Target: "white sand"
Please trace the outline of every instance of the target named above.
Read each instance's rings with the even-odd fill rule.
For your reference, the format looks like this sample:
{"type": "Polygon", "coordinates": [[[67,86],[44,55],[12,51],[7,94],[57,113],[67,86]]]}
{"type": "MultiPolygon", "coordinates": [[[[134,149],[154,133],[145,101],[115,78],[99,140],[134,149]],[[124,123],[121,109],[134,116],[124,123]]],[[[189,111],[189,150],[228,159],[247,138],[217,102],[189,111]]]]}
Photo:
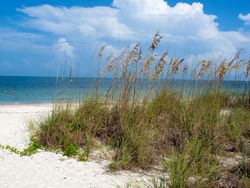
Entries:
{"type": "MultiPolygon", "coordinates": [[[[125,171],[114,173],[108,173],[107,171],[108,161],[100,161],[78,162],[77,160],[64,157],[60,154],[42,151],[32,156],[19,157],[20,156],[5,150],[0,150],[0,188],[7,188],[61,188],[65,187],[76,188],[90,187],[94,188],[117,187],[116,185],[125,186],[127,182],[134,181],[140,181],[148,179],[150,178],[139,174],[125,171]]],[[[48,105],[0,105],[0,144],[13,146],[22,149],[29,144],[29,133],[27,130],[27,122],[32,119],[46,115],[51,109],[51,105],[47,104],[48,105]]]]}

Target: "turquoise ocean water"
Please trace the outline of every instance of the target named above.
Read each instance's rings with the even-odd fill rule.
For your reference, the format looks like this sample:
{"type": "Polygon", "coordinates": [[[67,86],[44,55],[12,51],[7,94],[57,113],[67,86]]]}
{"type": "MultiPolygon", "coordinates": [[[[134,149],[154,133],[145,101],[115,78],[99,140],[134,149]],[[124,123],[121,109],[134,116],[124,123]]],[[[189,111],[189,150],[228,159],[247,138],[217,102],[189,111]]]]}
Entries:
{"type": "MultiPolygon", "coordinates": [[[[97,83],[102,83],[99,90],[106,91],[109,87],[112,79],[104,78],[106,79],[88,78],[73,78],[71,79],[67,78],[61,79],[63,78],[58,79],[54,77],[20,77],[0,76],[0,104],[11,104],[34,103],[49,103],[54,100],[66,97],[77,99],[81,98],[95,90],[97,83]]],[[[205,86],[207,82],[203,81],[198,81],[200,82],[189,80],[176,80],[171,82],[172,87],[177,88],[185,88],[193,91],[196,87],[201,88],[205,86]]],[[[248,90],[248,83],[243,81],[224,81],[222,86],[226,89],[235,91],[240,92],[248,90]]],[[[158,83],[158,85],[163,84],[163,81],[158,83]]],[[[144,84],[146,86],[146,80],[144,84]]]]}

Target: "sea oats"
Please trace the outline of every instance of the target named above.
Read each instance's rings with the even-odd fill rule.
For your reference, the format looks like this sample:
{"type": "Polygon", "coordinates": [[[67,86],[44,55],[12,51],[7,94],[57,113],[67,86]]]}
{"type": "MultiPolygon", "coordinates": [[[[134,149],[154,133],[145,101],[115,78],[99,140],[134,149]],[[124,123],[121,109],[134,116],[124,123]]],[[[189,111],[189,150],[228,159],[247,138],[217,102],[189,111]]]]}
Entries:
{"type": "Polygon", "coordinates": [[[220,63],[216,72],[216,75],[219,80],[223,80],[225,76],[229,69],[229,64],[227,64],[225,60],[220,63]]]}
{"type": "Polygon", "coordinates": [[[166,63],[165,57],[167,56],[168,52],[165,52],[161,57],[157,64],[155,68],[155,72],[152,74],[151,78],[152,80],[156,80],[160,75],[162,72],[164,68],[164,66],[166,63]]]}
{"type": "Polygon", "coordinates": [[[131,75],[129,75],[128,80],[130,83],[134,82],[136,78],[137,77],[133,74],[131,75]]]}
{"type": "Polygon", "coordinates": [[[129,52],[128,59],[131,60],[136,60],[140,59],[141,53],[141,51],[140,44],[136,44],[134,48],[129,52]]]}
{"type": "Polygon", "coordinates": [[[113,53],[109,53],[111,54],[105,59],[110,63],[111,63],[113,59],[113,53]]]}
{"type": "Polygon", "coordinates": [[[106,45],[103,45],[99,50],[96,57],[98,59],[96,60],[101,60],[103,53],[106,47],[106,45]]]}
{"type": "Polygon", "coordinates": [[[149,56],[146,60],[143,66],[143,68],[142,72],[145,74],[147,74],[149,69],[150,69],[150,67],[155,59],[155,56],[153,55],[151,56],[149,56]]]}
{"type": "Polygon", "coordinates": [[[246,71],[245,72],[245,76],[248,77],[250,72],[250,59],[247,63],[246,71]]]}
{"type": "Polygon", "coordinates": [[[114,67],[115,66],[111,63],[107,65],[102,72],[104,74],[105,74],[112,71],[114,67]]]}
{"type": "Polygon", "coordinates": [[[233,63],[238,61],[240,59],[240,55],[242,51],[242,49],[238,51],[233,58],[228,64],[229,67],[231,67],[233,63]]]}
{"type": "Polygon", "coordinates": [[[174,59],[176,58],[172,59],[171,63],[171,67],[172,71],[171,72],[175,74],[179,71],[179,68],[180,64],[184,62],[184,58],[180,59],[174,59]]]}
{"type": "Polygon", "coordinates": [[[201,68],[198,74],[198,78],[204,77],[203,76],[206,72],[207,71],[210,69],[212,62],[213,61],[208,60],[204,60],[200,62],[201,66],[201,68]]]}
{"type": "Polygon", "coordinates": [[[159,33],[158,31],[154,36],[152,43],[150,47],[151,50],[154,51],[156,49],[160,42],[162,38],[162,37],[159,33]]]}
{"type": "Polygon", "coordinates": [[[188,64],[185,64],[183,69],[183,73],[187,73],[189,68],[188,64]]]}
{"type": "Polygon", "coordinates": [[[193,78],[196,78],[196,69],[193,69],[191,75],[193,78]]]}
{"type": "Polygon", "coordinates": [[[243,61],[239,61],[241,62],[236,63],[231,66],[231,69],[239,70],[243,65],[243,61]]]}

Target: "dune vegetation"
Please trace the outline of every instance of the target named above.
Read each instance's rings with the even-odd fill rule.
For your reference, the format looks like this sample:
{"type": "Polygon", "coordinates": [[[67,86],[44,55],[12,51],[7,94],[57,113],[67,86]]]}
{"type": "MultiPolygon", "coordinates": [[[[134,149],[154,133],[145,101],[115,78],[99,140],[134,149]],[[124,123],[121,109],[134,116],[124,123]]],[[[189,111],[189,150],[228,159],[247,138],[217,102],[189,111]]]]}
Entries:
{"type": "Polygon", "coordinates": [[[32,140],[45,149],[62,151],[65,155],[75,157],[82,161],[86,160],[91,152],[96,149],[98,144],[110,147],[114,152],[110,168],[114,170],[139,168],[150,171],[154,167],[161,169],[162,177],[157,181],[147,186],[180,188],[187,187],[250,187],[250,101],[247,83],[250,70],[250,60],[241,59],[239,51],[232,59],[215,62],[211,60],[202,60],[192,65],[184,59],[169,56],[167,51],[159,54],[157,48],[162,38],[158,32],[154,37],[149,49],[143,49],[140,44],[127,47],[118,54],[105,56],[105,46],[101,47],[97,55],[99,61],[107,61],[107,66],[99,73],[104,76],[107,74],[112,75],[113,79],[108,90],[104,93],[100,91],[101,79],[96,89],[90,96],[86,97],[79,103],[69,102],[62,104],[55,104],[53,111],[45,118],[32,123],[32,140]],[[236,91],[231,91],[223,87],[224,80],[228,78],[238,79],[240,74],[240,80],[246,80],[246,90],[236,91]],[[237,160],[237,164],[230,168],[223,163],[228,159],[237,160]],[[187,89],[187,80],[191,81],[193,85],[187,89]],[[180,83],[178,88],[174,83],[176,79],[180,83]],[[166,171],[170,178],[164,176],[166,171]]]}

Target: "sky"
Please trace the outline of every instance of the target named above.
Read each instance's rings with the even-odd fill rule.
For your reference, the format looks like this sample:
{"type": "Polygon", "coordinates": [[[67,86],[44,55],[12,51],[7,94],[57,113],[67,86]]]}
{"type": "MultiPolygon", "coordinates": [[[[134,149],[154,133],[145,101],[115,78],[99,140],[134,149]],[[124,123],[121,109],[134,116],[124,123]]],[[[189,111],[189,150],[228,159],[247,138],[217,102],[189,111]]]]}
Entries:
{"type": "Polygon", "coordinates": [[[159,31],[164,37],[160,46],[160,50],[169,50],[170,55],[181,56],[188,60],[193,61],[206,58],[210,58],[216,61],[233,56],[239,49],[243,49],[243,56],[250,52],[250,0],[219,0],[215,1],[209,0],[181,0],[104,0],[100,1],[94,0],[73,0],[69,1],[55,0],[8,0],[0,6],[0,75],[43,76],[55,76],[59,74],[63,74],[67,67],[73,67],[74,71],[80,76],[95,76],[102,65],[101,63],[95,60],[98,48],[104,44],[108,46],[107,50],[110,52],[120,50],[127,45],[139,42],[146,47],[150,42],[154,34],[159,31]]]}

